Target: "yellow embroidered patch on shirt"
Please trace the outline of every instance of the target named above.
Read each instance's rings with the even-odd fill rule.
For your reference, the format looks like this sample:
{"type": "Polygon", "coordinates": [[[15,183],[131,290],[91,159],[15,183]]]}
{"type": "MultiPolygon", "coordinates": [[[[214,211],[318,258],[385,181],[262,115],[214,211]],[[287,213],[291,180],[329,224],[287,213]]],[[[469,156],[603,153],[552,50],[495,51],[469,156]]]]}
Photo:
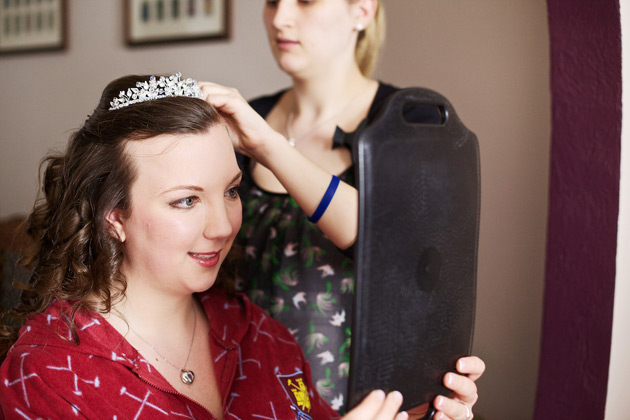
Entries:
{"type": "Polygon", "coordinates": [[[287,398],[291,401],[291,404],[297,415],[296,419],[305,420],[312,420],[309,414],[312,407],[308,388],[301,370],[297,369],[291,374],[283,375],[277,369],[275,373],[286,394],[287,398]]]}
{"type": "Polygon", "coordinates": [[[296,403],[303,411],[310,412],[311,408],[311,404],[308,393],[308,390],[302,378],[298,378],[298,379],[294,381],[288,378],[287,384],[295,397],[296,403]]]}

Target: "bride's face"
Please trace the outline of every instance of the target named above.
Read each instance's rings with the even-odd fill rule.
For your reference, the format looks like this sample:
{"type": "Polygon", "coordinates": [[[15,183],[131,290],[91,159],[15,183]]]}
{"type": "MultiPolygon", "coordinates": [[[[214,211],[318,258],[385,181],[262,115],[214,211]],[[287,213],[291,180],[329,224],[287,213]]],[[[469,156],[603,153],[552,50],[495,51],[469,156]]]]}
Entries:
{"type": "Polygon", "coordinates": [[[153,289],[172,294],[185,294],[204,291],[213,285],[222,262],[225,258],[241,225],[241,204],[238,192],[241,175],[227,130],[223,124],[213,126],[207,133],[187,135],[164,135],[146,140],[127,142],[125,151],[131,158],[137,175],[130,191],[130,208],[127,212],[115,211],[109,216],[119,236],[124,242],[124,256],[122,271],[129,285],[153,289]]]}

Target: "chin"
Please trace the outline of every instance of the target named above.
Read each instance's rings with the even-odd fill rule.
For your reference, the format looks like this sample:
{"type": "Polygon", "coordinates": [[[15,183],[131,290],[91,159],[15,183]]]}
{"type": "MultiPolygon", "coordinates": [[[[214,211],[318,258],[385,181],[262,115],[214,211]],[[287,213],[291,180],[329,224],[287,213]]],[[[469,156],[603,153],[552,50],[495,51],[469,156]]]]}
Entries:
{"type": "Polygon", "coordinates": [[[211,283],[211,284],[201,286],[201,285],[193,287],[190,288],[191,293],[194,294],[198,294],[203,293],[214,287],[215,283],[211,283]]]}
{"type": "Polygon", "coordinates": [[[288,57],[278,57],[276,61],[279,69],[291,77],[297,75],[300,71],[302,66],[295,65],[297,64],[291,61],[294,61],[286,58],[288,57]]]}
{"type": "Polygon", "coordinates": [[[218,282],[216,281],[217,277],[216,274],[211,276],[200,276],[196,279],[194,283],[190,284],[188,286],[192,293],[201,293],[206,291],[214,286],[218,282]]]}

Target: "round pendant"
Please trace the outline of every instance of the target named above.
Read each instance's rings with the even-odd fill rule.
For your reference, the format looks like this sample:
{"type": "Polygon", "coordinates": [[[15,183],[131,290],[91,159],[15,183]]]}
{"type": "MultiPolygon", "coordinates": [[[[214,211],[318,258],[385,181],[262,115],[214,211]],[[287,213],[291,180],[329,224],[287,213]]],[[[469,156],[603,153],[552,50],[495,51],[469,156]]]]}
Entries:
{"type": "Polygon", "coordinates": [[[182,382],[185,384],[190,385],[193,383],[195,376],[193,371],[187,370],[182,369],[180,377],[182,382]]]}

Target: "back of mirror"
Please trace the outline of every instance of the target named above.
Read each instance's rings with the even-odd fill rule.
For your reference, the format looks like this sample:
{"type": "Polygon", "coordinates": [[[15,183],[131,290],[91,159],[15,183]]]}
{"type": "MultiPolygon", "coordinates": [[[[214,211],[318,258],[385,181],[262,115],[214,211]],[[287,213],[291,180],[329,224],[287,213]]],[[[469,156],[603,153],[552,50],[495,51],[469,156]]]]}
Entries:
{"type": "Polygon", "coordinates": [[[464,126],[445,97],[429,89],[409,88],[393,93],[375,121],[357,136],[353,149],[359,198],[359,230],[355,253],[356,278],[348,407],[354,407],[371,389],[400,390],[405,398],[403,408],[408,409],[431,400],[437,394],[449,395],[449,391],[441,385],[444,372],[454,371],[456,359],[471,352],[476,297],[476,276],[480,197],[479,152],[476,136],[464,126]]]}

